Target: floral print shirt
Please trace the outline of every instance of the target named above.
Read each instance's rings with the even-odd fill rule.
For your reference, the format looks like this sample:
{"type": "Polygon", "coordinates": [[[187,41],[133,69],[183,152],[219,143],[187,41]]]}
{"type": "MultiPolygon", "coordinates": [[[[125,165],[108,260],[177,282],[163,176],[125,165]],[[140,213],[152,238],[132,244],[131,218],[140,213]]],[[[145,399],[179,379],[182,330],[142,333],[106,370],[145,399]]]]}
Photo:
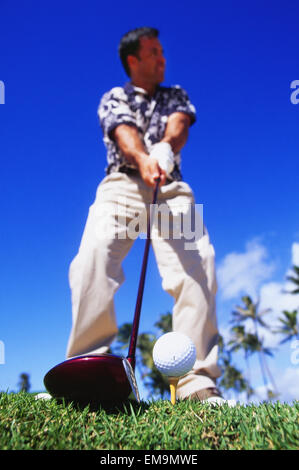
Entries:
{"type": "MultiPolygon", "coordinates": [[[[107,149],[107,159],[108,165],[105,170],[107,174],[113,171],[117,171],[124,166],[134,168],[126,159],[111,136],[111,132],[120,124],[124,124],[135,126],[149,154],[153,145],[161,141],[164,136],[168,117],[171,113],[178,112],[182,112],[188,114],[191,118],[191,125],[196,121],[196,111],[185,90],[177,85],[169,87],[158,86],[154,96],[150,97],[144,89],[133,86],[131,83],[126,83],[124,87],[115,87],[103,95],[98,110],[98,114],[103,134],[104,143],[107,149]]],[[[175,165],[170,177],[174,180],[182,180],[181,167],[181,157],[179,152],[174,157],[175,165]]]]}

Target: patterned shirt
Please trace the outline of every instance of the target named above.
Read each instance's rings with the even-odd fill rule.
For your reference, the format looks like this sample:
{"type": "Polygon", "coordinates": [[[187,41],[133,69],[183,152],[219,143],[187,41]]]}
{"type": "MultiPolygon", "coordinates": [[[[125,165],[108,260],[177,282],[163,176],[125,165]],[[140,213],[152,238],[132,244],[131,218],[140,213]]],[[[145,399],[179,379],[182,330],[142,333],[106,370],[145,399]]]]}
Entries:
{"type": "MultiPolygon", "coordinates": [[[[130,164],[121,152],[117,144],[111,136],[111,132],[120,124],[126,124],[136,127],[148,153],[150,153],[152,146],[156,143],[160,142],[164,136],[168,117],[171,113],[178,112],[182,112],[188,114],[191,118],[191,125],[196,121],[196,113],[195,108],[190,101],[185,90],[178,86],[166,87],[158,86],[154,96],[150,97],[144,89],[133,86],[131,83],[126,83],[124,87],[115,87],[103,95],[98,110],[98,114],[104,137],[103,136],[104,143],[107,149],[107,159],[108,165],[105,170],[107,174],[113,171],[118,171],[122,166],[137,168],[130,164]]],[[[171,179],[178,180],[182,180],[181,169],[181,157],[179,152],[174,157],[174,169],[170,175],[171,179]]]]}

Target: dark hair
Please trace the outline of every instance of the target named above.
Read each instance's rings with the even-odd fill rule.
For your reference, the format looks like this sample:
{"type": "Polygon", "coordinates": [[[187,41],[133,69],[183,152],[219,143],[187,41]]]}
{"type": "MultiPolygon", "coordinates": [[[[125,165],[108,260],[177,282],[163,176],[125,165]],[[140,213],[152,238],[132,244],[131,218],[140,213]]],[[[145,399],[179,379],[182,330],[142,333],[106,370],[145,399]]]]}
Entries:
{"type": "Polygon", "coordinates": [[[130,31],[125,34],[121,39],[118,49],[119,56],[123,66],[128,76],[130,76],[130,71],[128,66],[127,59],[128,55],[133,55],[138,57],[138,53],[140,45],[139,40],[142,37],[158,37],[159,33],[157,29],[149,27],[141,27],[130,31]]]}

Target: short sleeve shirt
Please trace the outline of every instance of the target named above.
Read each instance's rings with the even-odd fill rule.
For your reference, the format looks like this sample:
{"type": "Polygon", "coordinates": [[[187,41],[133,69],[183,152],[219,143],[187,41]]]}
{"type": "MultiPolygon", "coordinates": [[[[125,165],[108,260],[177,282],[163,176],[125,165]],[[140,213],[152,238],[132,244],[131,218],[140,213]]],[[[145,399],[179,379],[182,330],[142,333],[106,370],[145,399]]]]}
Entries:
{"type": "MultiPolygon", "coordinates": [[[[135,168],[126,159],[111,136],[112,131],[120,124],[125,124],[136,127],[140,136],[149,154],[154,144],[160,142],[164,136],[165,131],[169,115],[175,112],[182,112],[190,116],[192,125],[196,119],[196,111],[185,90],[178,85],[169,87],[158,86],[157,90],[153,97],[150,97],[144,89],[133,86],[131,83],[126,83],[124,87],[115,87],[103,95],[98,110],[98,114],[103,134],[104,143],[107,149],[107,161],[106,174],[117,171],[123,166],[135,168]]],[[[178,152],[174,157],[174,169],[169,177],[174,180],[182,180],[181,167],[181,156],[178,152]]]]}

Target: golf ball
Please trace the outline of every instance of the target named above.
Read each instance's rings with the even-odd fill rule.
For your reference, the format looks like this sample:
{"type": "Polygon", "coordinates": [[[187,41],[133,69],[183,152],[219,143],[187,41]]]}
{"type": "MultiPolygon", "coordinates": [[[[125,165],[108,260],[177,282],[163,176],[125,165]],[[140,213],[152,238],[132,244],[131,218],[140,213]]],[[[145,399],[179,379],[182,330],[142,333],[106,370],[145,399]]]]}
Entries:
{"type": "Polygon", "coordinates": [[[164,375],[171,377],[181,377],[191,370],[196,360],[196,350],[195,346],[189,337],[181,333],[174,332],[163,334],[156,342],[153,349],[153,361],[158,370],[164,375]]]}

